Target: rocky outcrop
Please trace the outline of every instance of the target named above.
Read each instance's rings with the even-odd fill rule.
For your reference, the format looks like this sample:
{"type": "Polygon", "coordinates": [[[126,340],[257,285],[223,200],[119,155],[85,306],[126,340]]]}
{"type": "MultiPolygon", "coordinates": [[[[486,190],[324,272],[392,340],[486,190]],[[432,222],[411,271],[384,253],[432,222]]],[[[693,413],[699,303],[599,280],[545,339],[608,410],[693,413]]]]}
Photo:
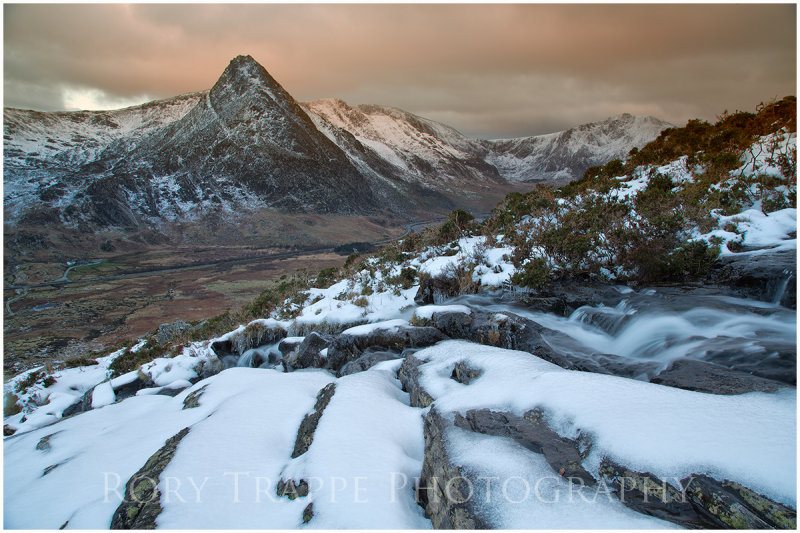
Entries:
{"type": "Polygon", "coordinates": [[[189,432],[188,426],[166,441],[165,445],[153,454],[147,461],[144,466],[131,477],[127,483],[124,498],[114,514],[109,529],[156,529],[156,519],[162,510],[160,503],[161,494],[158,488],[159,477],[173,457],[180,442],[189,432]]]}
{"type": "Polygon", "coordinates": [[[696,508],[687,498],[685,493],[681,487],[677,489],[648,472],[638,472],[617,464],[605,458],[600,465],[599,473],[608,486],[612,489],[614,494],[623,504],[637,512],[672,522],[686,528],[694,529],[699,528],[710,528],[717,529],[725,526],[718,521],[708,518],[705,514],[698,512],[696,508]]]}
{"type": "Polygon", "coordinates": [[[313,441],[315,432],[324,410],[327,406],[332,398],[335,391],[335,383],[330,383],[318,392],[313,411],[305,416],[299,427],[294,448],[291,455],[292,458],[296,458],[305,453],[309,448],[313,441]]]}
{"type": "Polygon", "coordinates": [[[252,322],[243,330],[231,335],[226,340],[218,340],[210,344],[210,349],[220,358],[231,354],[241,355],[249,349],[276,343],[287,336],[287,332],[283,327],[277,326],[268,326],[260,321],[252,322]]]}
{"type": "Polygon", "coordinates": [[[433,277],[427,276],[422,276],[420,280],[420,286],[414,298],[415,303],[420,306],[425,305],[431,305],[439,302],[444,299],[456,296],[460,293],[458,282],[455,278],[450,278],[442,276],[433,277]]]}
{"type": "Polygon", "coordinates": [[[398,372],[398,378],[402,385],[402,390],[409,394],[409,399],[411,407],[425,408],[433,403],[433,399],[424,389],[419,383],[421,372],[418,367],[425,362],[411,354],[408,354],[404,359],[398,372]]]}
{"type": "Polygon", "coordinates": [[[797,263],[795,250],[784,250],[763,254],[734,254],[719,257],[716,264],[709,274],[707,282],[727,287],[742,296],[779,304],[792,309],[796,309],[796,297],[797,287],[796,283],[797,263]]]}
{"type": "Polygon", "coordinates": [[[472,380],[477,379],[482,374],[482,370],[469,367],[466,362],[463,361],[456,364],[453,369],[451,376],[451,379],[463,384],[466,385],[470,384],[472,380]]]}
{"type": "Polygon", "coordinates": [[[525,351],[568,370],[576,370],[630,377],[638,377],[657,371],[658,365],[654,363],[635,361],[611,354],[596,354],[591,357],[579,355],[581,351],[579,344],[569,336],[509,312],[497,313],[488,313],[473,309],[471,314],[459,312],[445,312],[433,313],[431,320],[432,326],[451,338],[468,340],[476,343],[510,349],[525,351]]]}
{"type": "Polygon", "coordinates": [[[401,355],[391,351],[385,351],[379,348],[372,347],[366,349],[359,358],[344,365],[339,372],[340,377],[364,371],[381,362],[400,358],[401,355]]]}
{"type": "Polygon", "coordinates": [[[298,346],[294,354],[290,356],[289,361],[290,366],[297,369],[306,368],[320,368],[326,365],[327,358],[320,353],[326,349],[333,340],[332,336],[322,333],[313,332],[306,336],[302,343],[298,346]]]}
{"type": "Polygon", "coordinates": [[[472,497],[472,488],[468,479],[460,467],[452,462],[446,448],[446,431],[453,426],[432,407],[424,419],[424,434],[425,442],[423,463],[417,497],[419,503],[425,510],[425,514],[431,521],[435,529],[488,529],[491,527],[480,517],[476,502],[472,497]]]}
{"type": "Polygon", "coordinates": [[[700,361],[688,359],[677,359],[669,364],[669,366],[650,380],[653,383],[706,393],[731,395],[752,392],[774,392],[787,384],[752,375],[747,373],[700,361]]]}
{"type": "Polygon", "coordinates": [[[639,472],[606,459],[601,462],[599,473],[613,489],[614,493],[622,503],[635,511],[675,523],[687,528],[736,529],[796,529],[796,511],[736,483],[728,481],[721,482],[709,476],[694,474],[679,481],[677,488],[648,472],[639,472]]]}
{"type": "Polygon", "coordinates": [[[296,482],[292,478],[287,481],[280,479],[277,485],[276,492],[279,497],[286,497],[291,500],[297,499],[299,497],[306,497],[309,493],[309,487],[308,482],[302,479],[296,482]]]}
{"type": "Polygon", "coordinates": [[[561,436],[550,428],[543,418],[542,412],[536,409],[529,411],[522,417],[506,412],[500,412],[487,409],[469,410],[464,417],[456,413],[454,423],[456,427],[484,434],[510,438],[530,451],[543,455],[550,466],[560,475],[571,480],[579,480],[582,485],[590,486],[596,484],[596,480],[582,465],[583,457],[579,449],[578,442],[561,436]]]}
{"type": "Polygon", "coordinates": [[[386,351],[395,351],[398,355],[406,348],[420,348],[430,346],[449,338],[437,329],[432,327],[401,326],[384,329],[376,329],[364,335],[341,334],[334,339],[328,350],[326,368],[338,373],[346,364],[359,358],[367,348],[380,348],[386,351]]]}
{"type": "Polygon", "coordinates": [[[198,407],[200,398],[203,394],[205,390],[208,385],[203,385],[203,386],[194,391],[193,391],[186,396],[183,401],[183,405],[182,409],[189,409],[198,407]]]}
{"type": "MultiPolygon", "coordinates": [[[[147,388],[154,387],[155,383],[145,374],[139,372],[136,378],[121,384],[114,388],[115,402],[121,401],[130,397],[135,396],[138,391],[147,388]]],[[[92,397],[95,389],[94,387],[88,391],[77,401],[68,407],[63,411],[62,418],[66,418],[92,409],[92,397]]],[[[166,387],[161,387],[157,394],[169,395],[173,396],[184,389],[177,389],[166,387]]]]}
{"type": "Polygon", "coordinates": [[[714,519],[720,528],[751,529],[796,529],[796,510],[785,506],[736,483],[728,481],[721,482],[710,477],[702,475],[694,475],[681,481],[689,501],[708,517],[714,519]]]}
{"type": "Polygon", "coordinates": [[[161,324],[158,329],[156,340],[161,345],[165,345],[171,342],[174,338],[183,333],[191,328],[191,325],[181,320],[177,320],[174,322],[161,324]]]}

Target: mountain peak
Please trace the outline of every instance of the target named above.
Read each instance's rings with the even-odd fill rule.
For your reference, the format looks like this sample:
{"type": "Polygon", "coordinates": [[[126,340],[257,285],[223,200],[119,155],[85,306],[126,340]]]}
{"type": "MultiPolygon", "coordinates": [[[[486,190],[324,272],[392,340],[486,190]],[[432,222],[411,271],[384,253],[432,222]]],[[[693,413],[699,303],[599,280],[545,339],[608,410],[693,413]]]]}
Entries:
{"type": "Polygon", "coordinates": [[[272,89],[278,88],[282,89],[275,79],[270,75],[266,69],[251,56],[247,55],[239,55],[232,59],[213,88],[212,92],[223,86],[236,88],[239,93],[243,92],[249,87],[256,86],[260,86],[272,89]]]}

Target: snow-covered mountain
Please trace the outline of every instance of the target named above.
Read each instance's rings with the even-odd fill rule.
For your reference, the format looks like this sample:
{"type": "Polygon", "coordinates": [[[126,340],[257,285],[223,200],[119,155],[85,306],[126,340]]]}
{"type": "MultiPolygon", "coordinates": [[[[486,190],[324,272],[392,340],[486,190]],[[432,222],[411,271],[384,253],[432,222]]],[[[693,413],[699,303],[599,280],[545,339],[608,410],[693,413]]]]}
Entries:
{"type": "MultiPolygon", "coordinates": [[[[465,180],[477,183],[501,181],[501,175],[485,160],[489,153],[481,141],[467,138],[453,128],[412,114],[396,108],[374,105],[350,106],[339,99],[325,99],[302,104],[320,126],[321,131],[330,131],[337,128],[352,134],[361,145],[377,154],[405,178],[431,187],[456,186],[465,180]]],[[[349,146],[342,145],[343,150],[349,150],[349,146]]]]}
{"type": "Polygon", "coordinates": [[[629,114],[623,114],[600,121],[586,124],[560,132],[530,137],[488,141],[489,153],[486,161],[495,167],[503,178],[511,181],[565,183],[578,178],[590,167],[604,164],[615,159],[624,159],[633,147],[640,148],[657,137],[661,131],[674,125],[651,116],[636,116],[629,114]]]}
{"type": "Polygon", "coordinates": [[[499,141],[472,139],[445,125],[393,108],[371,105],[354,106],[332,99],[300,104],[250,56],[235,57],[212,89],[116,111],[43,113],[6,108],[4,115],[5,222],[91,229],[118,227],[160,229],[174,221],[191,221],[211,212],[222,218],[266,207],[298,212],[357,214],[391,213],[399,216],[417,210],[447,211],[469,199],[491,197],[494,202],[519,181],[573,180],[586,168],[619,157],[656,136],[667,124],[656,119],[626,115],[551,135],[499,141]]]}

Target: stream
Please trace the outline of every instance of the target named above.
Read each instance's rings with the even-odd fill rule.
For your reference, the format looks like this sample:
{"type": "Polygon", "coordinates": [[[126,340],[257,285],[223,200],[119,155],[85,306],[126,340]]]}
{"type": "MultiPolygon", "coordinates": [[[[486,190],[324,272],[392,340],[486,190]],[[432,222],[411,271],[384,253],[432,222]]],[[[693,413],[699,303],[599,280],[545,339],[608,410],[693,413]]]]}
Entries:
{"type": "Polygon", "coordinates": [[[501,293],[459,296],[446,302],[497,313],[508,312],[516,314],[561,334],[547,337],[551,346],[574,357],[590,359],[605,354],[620,356],[632,361],[651,363],[656,371],[664,368],[674,359],[687,358],[708,362],[791,384],[796,381],[796,311],[773,303],[716,294],[701,289],[690,291],[669,287],[634,291],[626,287],[615,287],[613,291],[606,291],[600,303],[580,307],[566,317],[532,310],[501,293]]]}
{"type": "MultiPolygon", "coordinates": [[[[775,303],[730,296],[705,288],[660,287],[636,290],[623,286],[606,285],[592,288],[578,287],[577,291],[595,303],[578,307],[567,316],[541,311],[524,304],[515,293],[500,291],[458,296],[438,303],[464,305],[479,313],[499,314],[510,313],[531,321],[542,327],[541,338],[554,351],[573,361],[599,362],[612,373],[647,381],[678,359],[693,359],[792,385],[796,384],[796,311],[775,303]]],[[[225,369],[235,366],[269,368],[281,368],[281,356],[276,343],[249,349],[241,355],[227,355],[222,358],[225,369]]],[[[410,319],[413,310],[406,310],[401,318],[410,319]]]]}

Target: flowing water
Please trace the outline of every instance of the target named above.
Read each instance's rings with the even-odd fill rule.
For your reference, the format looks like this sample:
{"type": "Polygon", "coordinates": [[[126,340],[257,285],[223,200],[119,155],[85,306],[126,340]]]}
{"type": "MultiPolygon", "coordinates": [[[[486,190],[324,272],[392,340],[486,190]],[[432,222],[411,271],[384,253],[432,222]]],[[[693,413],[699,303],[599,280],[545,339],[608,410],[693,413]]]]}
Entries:
{"type": "MultiPolygon", "coordinates": [[[[443,303],[466,305],[477,310],[496,313],[510,312],[549,328],[541,336],[554,350],[571,358],[596,360],[610,355],[620,357],[640,370],[628,377],[649,378],[677,358],[696,359],[792,384],[796,382],[796,311],[774,303],[715,294],[701,289],[685,290],[667,287],[634,291],[626,286],[597,292],[598,303],[578,308],[567,317],[528,308],[508,294],[499,292],[460,296],[443,303]]],[[[224,367],[280,368],[281,355],[275,343],[251,349],[240,355],[230,355],[223,358],[224,367]]],[[[779,283],[776,289],[777,296],[774,300],[779,301],[787,283],[779,283]]]]}
{"type": "Polygon", "coordinates": [[[578,308],[567,317],[532,310],[500,293],[460,296],[449,301],[488,311],[514,313],[567,336],[570,342],[563,342],[564,335],[552,335],[548,341],[551,345],[576,357],[592,358],[602,354],[611,354],[639,362],[657,363],[659,368],[665,368],[670,361],[680,358],[697,359],[794,384],[796,373],[796,311],[773,303],[713,294],[701,291],[685,291],[675,288],[663,288],[634,291],[626,287],[619,287],[615,298],[605,294],[604,303],[578,308]]]}
{"type": "Polygon", "coordinates": [[[249,349],[240,355],[230,355],[222,357],[222,362],[225,369],[233,367],[268,368],[274,368],[280,364],[279,362],[281,355],[277,347],[279,343],[275,343],[254,348],[249,349]]]}

